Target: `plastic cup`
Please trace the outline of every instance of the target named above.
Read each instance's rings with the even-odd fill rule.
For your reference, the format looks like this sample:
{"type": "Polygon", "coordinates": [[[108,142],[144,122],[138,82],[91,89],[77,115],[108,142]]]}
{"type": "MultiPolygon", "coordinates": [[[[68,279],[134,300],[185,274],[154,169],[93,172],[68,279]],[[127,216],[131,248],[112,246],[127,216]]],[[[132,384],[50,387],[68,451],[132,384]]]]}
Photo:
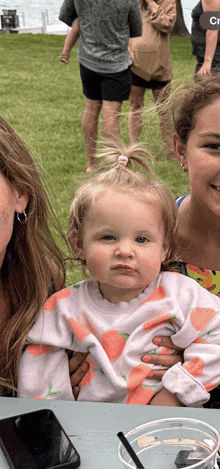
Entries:
{"type": "MultiPolygon", "coordinates": [[[[198,420],[185,418],[169,418],[146,423],[140,426],[135,428],[125,435],[127,439],[143,465],[147,469],[175,469],[189,467],[192,469],[212,469],[217,466],[217,454],[220,444],[220,436],[216,429],[207,423],[198,420]]],[[[125,468],[136,469],[135,465],[124,446],[120,441],[118,449],[118,455],[125,468]]]]}

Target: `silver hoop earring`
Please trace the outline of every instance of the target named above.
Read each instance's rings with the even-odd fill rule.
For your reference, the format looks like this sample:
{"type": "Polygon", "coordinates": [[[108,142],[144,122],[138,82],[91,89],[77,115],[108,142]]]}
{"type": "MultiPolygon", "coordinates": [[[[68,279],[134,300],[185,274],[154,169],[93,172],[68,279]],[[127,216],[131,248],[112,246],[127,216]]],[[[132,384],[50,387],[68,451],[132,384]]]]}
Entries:
{"type": "Polygon", "coordinates": [[[18,223],[25,224],[27,221],[27,215],[25,211],[25,210],[21,213],[23,214],[23,218],[21,220],[20,215],[22,214],[17,213],[17,220],[20,222],[18,223]]]}

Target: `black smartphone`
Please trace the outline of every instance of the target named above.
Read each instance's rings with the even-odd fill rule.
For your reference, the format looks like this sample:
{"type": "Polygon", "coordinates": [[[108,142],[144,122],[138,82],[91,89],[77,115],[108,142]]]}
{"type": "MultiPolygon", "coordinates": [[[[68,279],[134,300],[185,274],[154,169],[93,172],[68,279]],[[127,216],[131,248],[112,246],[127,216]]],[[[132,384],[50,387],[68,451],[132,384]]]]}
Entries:
{"type": "Polygon", "coordinates": [[[80,456],[55,415],[50,409],[44,409],[7,418],[0,420],[0,445],[9,465],[10,469],[74,469],[79,467],[80,463],[80,456]]]}

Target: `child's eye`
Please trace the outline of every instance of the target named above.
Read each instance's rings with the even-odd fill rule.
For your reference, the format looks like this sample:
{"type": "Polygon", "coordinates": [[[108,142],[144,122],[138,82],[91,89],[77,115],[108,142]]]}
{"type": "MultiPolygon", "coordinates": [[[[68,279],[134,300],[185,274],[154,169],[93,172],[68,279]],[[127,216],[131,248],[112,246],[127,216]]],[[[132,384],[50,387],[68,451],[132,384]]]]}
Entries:
{"type": "Polygon", "coordinates": [[[138,243],[145,243],[147,240],[147,238],[143,236],[138,236],[140,237],[137,237],[135,241],[138,243]]]}
{"type": "Polygon", "coordinates": [[[214,143],[210,144],[207,144],[206,147],[213,150],[218,150],[219,152],[220,148],[220,143],[214,143]]]}
{"type": "Polygon", "coordinates": [[[113,240],[116,238],[114,236],[110,235],[106,235],[102,237],[102,239],[107,240],[113,240]]]}

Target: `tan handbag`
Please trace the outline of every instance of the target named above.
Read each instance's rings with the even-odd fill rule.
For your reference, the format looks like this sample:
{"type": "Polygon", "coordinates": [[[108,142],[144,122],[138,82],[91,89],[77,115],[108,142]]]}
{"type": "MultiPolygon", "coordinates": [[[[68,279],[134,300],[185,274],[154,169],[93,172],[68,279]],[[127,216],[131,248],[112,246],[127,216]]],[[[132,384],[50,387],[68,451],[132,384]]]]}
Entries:
{"type": "Polygon", "coordinates": [[[129,54],[132,61],[132,70],[134,73],[147,81],[154,79],[160,81],[165,81],[170,79],[172,75],[172,71],[169,56],[169,39],[170,35],[161,32],[152,25],[148,11],[142,11],[142,36],[130,39],[129,44],[129,54]]]}

